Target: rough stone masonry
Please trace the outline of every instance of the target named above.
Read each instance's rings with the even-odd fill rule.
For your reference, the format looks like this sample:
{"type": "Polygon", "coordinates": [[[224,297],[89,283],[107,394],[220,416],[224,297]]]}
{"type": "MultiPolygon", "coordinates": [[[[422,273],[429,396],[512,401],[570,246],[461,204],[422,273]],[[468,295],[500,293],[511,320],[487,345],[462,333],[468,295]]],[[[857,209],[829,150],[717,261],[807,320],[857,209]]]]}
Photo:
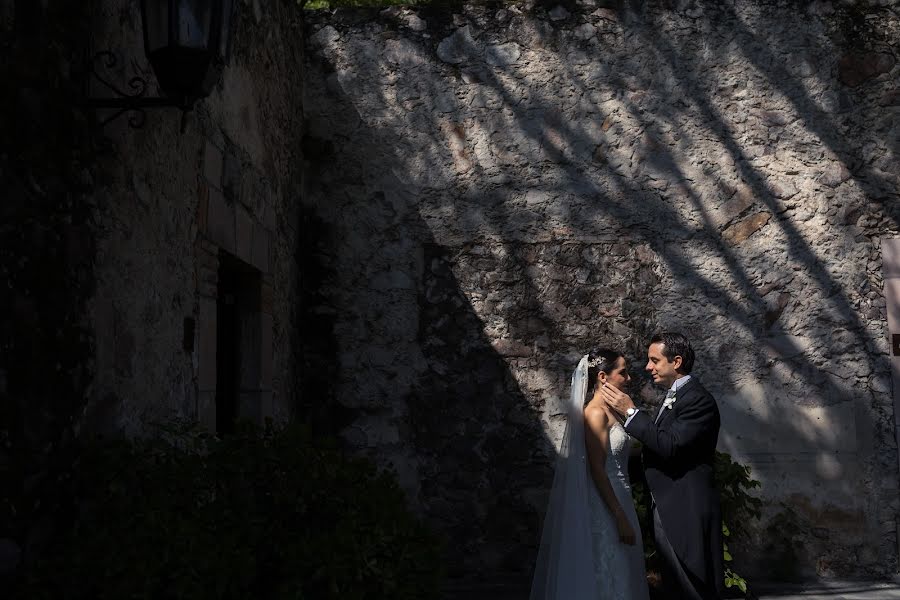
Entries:
{"type": "Polygon", "coordinates": [[[758,577],[882,575],[897,571],[898,466],[879,240],[900,235],[898,200],[900,5],[896,2],[650,2],[624,9],[583,0],[561,4],[464,5],[453,8],[350,10],[308,14],[304,109],[307,117],[305,198],[323,226],[321,311],[331,316],[338,403],[351,412],[341,435],[353,446],[395,469],[416,508],[447,537],[450,575],[469,578],[529,577],[563,424],[562,403],[576,359],[594,345],[623,347],[639,381],[637,394],[652,406],[658,394],[640,376],[647,338],[655,329],[674,328],[689,334],[698,349],[697,374],[718,399],[724,417],[719,448],[752,467],[768,509],[752,536],[735,554],[739,572],[758,577]]]}

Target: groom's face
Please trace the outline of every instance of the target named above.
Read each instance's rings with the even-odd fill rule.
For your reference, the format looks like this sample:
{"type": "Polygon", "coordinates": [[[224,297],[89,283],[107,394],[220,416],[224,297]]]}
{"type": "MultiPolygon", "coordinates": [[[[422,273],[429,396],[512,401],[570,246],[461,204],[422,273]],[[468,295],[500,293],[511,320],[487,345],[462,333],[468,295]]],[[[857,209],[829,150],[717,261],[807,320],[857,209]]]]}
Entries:
{"type": "Polygon", "coordinates": [[[661,343],[652,343],[648,349],[648,361],[645,368],[651,375],[655,384],[665,387],[670,387],[679,377],[677,370],[681,363],[681,356],[676,356],[673,361],[669,361],[663,353],[664,345],[661,343]]]}

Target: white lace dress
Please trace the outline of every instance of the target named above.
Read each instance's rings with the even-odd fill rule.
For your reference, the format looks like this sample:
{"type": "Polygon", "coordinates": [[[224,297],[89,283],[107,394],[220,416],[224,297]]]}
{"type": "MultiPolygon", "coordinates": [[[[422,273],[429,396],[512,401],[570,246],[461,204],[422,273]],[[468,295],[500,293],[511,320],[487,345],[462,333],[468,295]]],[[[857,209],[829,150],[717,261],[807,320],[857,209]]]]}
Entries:
{"type": "Polygon", "coordinates": [[[619,541],[616,524],[595,485],[588,486],[592,542],[598,593],[597,600],[648,600],[649,596],[640,530],[631,494],[631,489],[627,468],[629,456],[630,438],[621,425],[617,423],[609,430],[609,446],[606,464],[606,473],[620,503],[632,524],[636,534],[636,543],[632,547],[619,541]]]}

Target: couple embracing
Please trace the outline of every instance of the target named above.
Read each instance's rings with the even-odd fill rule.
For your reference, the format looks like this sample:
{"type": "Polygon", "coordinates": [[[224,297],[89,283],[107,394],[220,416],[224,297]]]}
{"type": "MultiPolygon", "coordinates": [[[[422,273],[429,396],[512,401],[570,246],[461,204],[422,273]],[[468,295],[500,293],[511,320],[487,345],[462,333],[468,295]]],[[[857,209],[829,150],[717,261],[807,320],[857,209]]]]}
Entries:
{"type": "Polygon", "coordinates": [[[659,333],[650,340],[646,368],[656,385],[666,388],[666,399],[655,414],[640,410],[623,390],[630,380],[623,354],[602,348],[583,357],[573,374],[566,427],[545,520],[530,600],[647,600],[649,595],[639,526],[631,494],[627,465],[632,438],[641,442],[643,467],[650,494],[653,534],[662,569],[662,598],[674,600],[719,600],[723,583],[723,546],[719,497],[713,481],[713,462],[720,424],[717,402],[691,373],[695,354],[687,338],[677,333],[659,333]]]}

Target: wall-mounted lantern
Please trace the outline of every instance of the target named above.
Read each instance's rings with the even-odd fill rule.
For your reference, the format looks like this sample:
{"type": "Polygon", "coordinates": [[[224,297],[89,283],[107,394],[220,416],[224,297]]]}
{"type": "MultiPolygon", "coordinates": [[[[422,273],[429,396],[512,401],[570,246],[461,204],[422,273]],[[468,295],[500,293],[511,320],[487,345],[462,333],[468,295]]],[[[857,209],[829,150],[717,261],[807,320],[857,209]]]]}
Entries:
{"type": "Polygon", "coordinates": [[[89,66],[90,74],[115,96],[102,98],[87,98],[86,105],[96,108],[111,108],[119,110],[101,122],[102,126],[126,112],[131,112],[130,125],[137,128],[144,124],[144,109],[158,107],[178,107],[183,111],[182,132],[185,125],[184,117],[197,101],[209,95],[221,75],[229,50],[233,8],[233,0],[141,0],[141,14],[145,53],[151,65],[163,95],[159,97],[145,97],[147,81],[140,77],[132,77],[127,84],[130,91],[123,91],[99,73],[96,66],[101,61],[108,70],[118,63],[117,57],[111,51],[101,51],[94,55],[89,66]]]}

